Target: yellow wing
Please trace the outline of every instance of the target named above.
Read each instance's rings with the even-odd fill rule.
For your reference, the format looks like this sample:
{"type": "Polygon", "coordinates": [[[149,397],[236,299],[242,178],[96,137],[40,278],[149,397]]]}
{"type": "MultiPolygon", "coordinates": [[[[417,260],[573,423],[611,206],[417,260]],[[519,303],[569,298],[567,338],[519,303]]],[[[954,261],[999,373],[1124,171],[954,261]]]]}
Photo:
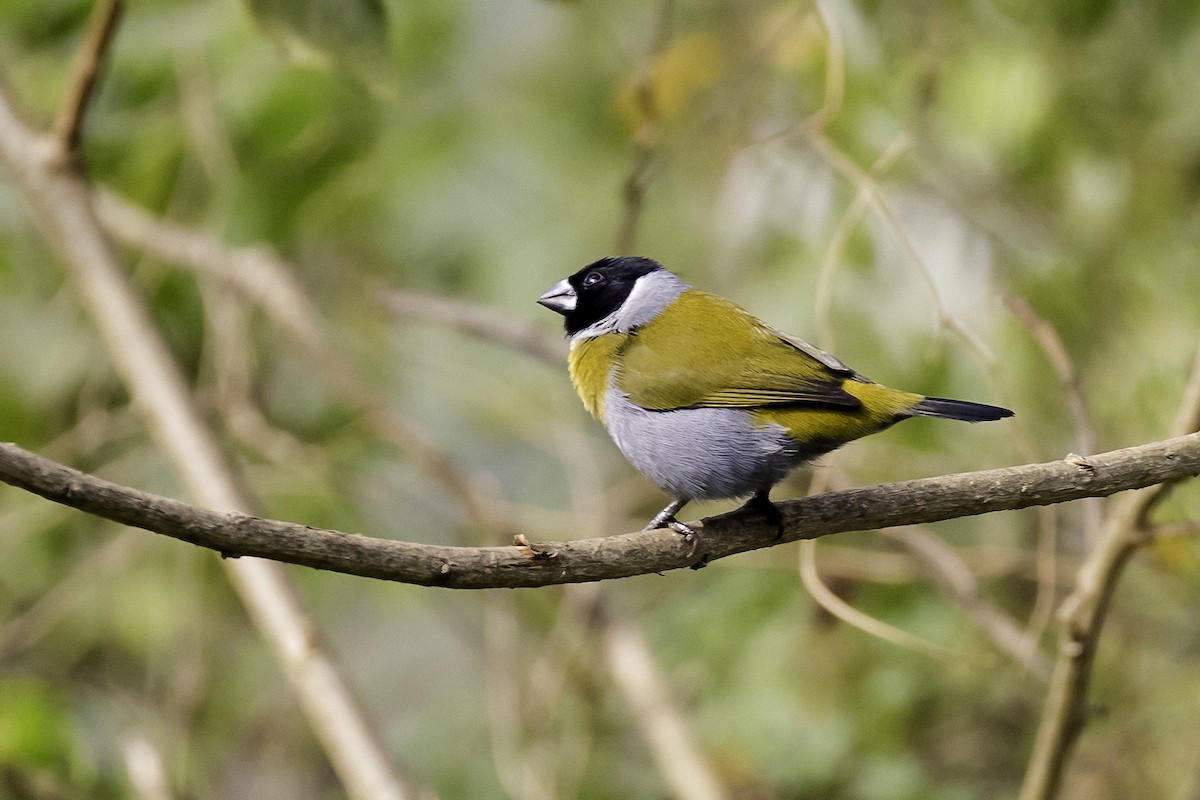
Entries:
{"type": "Polygon", "coordinates": [[[773,330],[728,300],[697,290],[688,290],[649,324],[629,337],[622,351],[617,382],[633,403],[652,411],[707,407],[749,408],[773,405],[813,404],[846,409],[858,408],[862,402],[843,388],[845,380],[866,381],[839,361],[809,344],[773,330]]]}

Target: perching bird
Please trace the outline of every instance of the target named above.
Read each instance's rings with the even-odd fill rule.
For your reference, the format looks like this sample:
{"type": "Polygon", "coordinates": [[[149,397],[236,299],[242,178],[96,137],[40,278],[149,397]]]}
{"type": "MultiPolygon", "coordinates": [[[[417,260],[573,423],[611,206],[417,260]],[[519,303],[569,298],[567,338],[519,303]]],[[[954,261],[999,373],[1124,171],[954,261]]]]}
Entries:
{"type": "Polygon", "coordinates": [[[570,344],[569,369],[572,382],[588,411],[603,424],[622,453],[635,467],[674,499],[648,523],[647,529],[669,527],[696,543],[695,533],[674,516],[690,500],[744,497],[779,528],[782,516],[768,498],[771,488],[797,467],[858,438],[882,430],[905,418],[921,416],[979,422],[1013,416],[1009,409],[964,401],[926,397],[876,384],[817,347],[772,328],[724,298],[692,288],[653,260],[639,257],[601,258],[550,288],[537,302],[563,315],[570,344]]]}

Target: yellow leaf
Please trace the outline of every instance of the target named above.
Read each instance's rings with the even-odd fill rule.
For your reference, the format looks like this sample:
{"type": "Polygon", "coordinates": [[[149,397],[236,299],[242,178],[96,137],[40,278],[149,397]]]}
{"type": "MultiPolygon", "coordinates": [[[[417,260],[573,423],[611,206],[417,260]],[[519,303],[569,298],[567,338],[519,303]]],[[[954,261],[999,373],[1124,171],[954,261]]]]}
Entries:
{"type": "Polygon", "coordinates": [[[684,111],[696,95],[714,84],[720,74],[723,60],[719,43],[715,36],[707,33],[694,33],[676,39],[650,66],[644,78],[639,75],[631,76],[621,88],[616,101],[618,115],[633,131],[653,117],[656,121],[669,121],[684,111]]]}

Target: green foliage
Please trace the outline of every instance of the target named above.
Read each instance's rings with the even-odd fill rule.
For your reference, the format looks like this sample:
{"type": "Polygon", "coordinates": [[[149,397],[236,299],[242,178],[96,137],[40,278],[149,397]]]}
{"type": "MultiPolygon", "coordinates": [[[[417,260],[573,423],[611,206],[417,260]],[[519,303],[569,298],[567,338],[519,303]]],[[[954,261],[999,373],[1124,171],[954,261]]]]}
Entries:
{"type": "Polygon", "coordinates": [[[324,66],[331,62],[358,75],[371,85],[386,88],[389,63],[387,18],[384,6],[379,0],[246,0],[247,9],[262,30],[290,60],[300,64],[324,66]]]}
{"type": "MultiPolygon", "coordinates": [[[[629,531],[662,503],[577,404],[564,371],[436,322],[393,319],[377,300],[378,287],[417,288],[469,301],[556,333],[557,320],[533,304],[543,288],[613,248],[636,145],[653,149],[636,249],[797,335],[816,340],[828,321],[836,354],[871,377],[898,388],[1013,406],[1019,417],[1001,427],[915,421],[829,456],[815,475],[860,484],[1056,458],[1081,449],[1073,416],[1047,357],[1000,301],[1007,292],[1024,298],[1056,329],[1077,368],[1100,450],[1165,436],[1200,335],[1200,5],[1123,0],[821,4],[831,17],[789,2],[680,2],[660,53],[649,56],[658,10],[643,4],[247,0],[246,5],[155,1],[129,5],[85,132],[91,178],[145,208],[233,245],[267,243],[291,260],[324,319],[329,337],[389,407],[504,503],[494,510],[534,540],[629,531]],[[870,204],[832,252],[858,190],[843,161],[867,171],[896,146],[874,177],[891,219],[870,204]],[[798,129],[829,97],[832,25],[845,71],[824,124],[798,129]],[[938,321],[942,312],[978,337],[991,360],[938,321]]],[[[694,573],[641,577],[599,588],[610,608],[642,629],[705,757],[737,797],[873,800],[1011,798],[1019,781],[1044,692],[903,554],[868,532],[821,542],[821,573],[857,609],[966,655],[948,664],[880,642],[819,612],[801,586],[790,546],[728,560],[694,573]]],[[[342,791],[268,652],[235,600],[214,555],[117,529],[3,488],[0,514],[0,766],[82,797],[129,797],[120,743],[139,732],[158,746],[176,793],[193,797],[338,797],[342,791]]],[[[399,768],[443,799],[514,796],[513,769],[531,769],[554,798],[658,798],[668,793],[588,626],[572,621],[562,589],[470,595],[291,571],[399,768]]],[[[419,460],[391,445],[271,320],[231,292],[128,248],[130,274],[212,419],[271,516],[402,539],[454,544],[508,544],[498,529],[474,523],[419,460]]],[[[0,177],[0,436],[133,486],[180,494],[16,187],[0,177]]],[[[1064,798],[1182,798],[1195,789],[1200,647],[1195,624],[1200,552],[1194,537],[1168,540],[1136,558],[1111,610],[1092,695],[1099,714],[1082,737],[1064,798]]],[[[89,3],[0,3],[0,74],[32,121],[51,120],[89,3]]],[[[1030,511],[937,525],[977,574],[985,596],[1024,625],[1035,607],[1038,518],[1030,511]]],[[[1058,508],[1061,596],[1085,546],[1080,509],[1058,508]]],[[[1200,488],[1186,484],[1156,513],[1169,520],[1200,519],[1200,488]]],[[[776,493],[800,493],[803,476],[776,493]]]]}

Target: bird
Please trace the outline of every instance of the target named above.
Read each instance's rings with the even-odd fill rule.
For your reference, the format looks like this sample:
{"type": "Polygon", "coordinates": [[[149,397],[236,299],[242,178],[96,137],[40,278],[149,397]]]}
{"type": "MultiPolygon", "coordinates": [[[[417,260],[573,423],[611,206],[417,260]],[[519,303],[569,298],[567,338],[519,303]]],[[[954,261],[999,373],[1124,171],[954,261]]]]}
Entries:
{"type": "Polygon", "coordinates": [[[597,259],[542,293],[537,303],[562,315],[569,348],[569,377],[584,406],[605,428],[626,460],[673,499],[646,525],[646,530],[668,527],[691,541],[693,554],[700,539],[695,531],[675,517],[690,500],[749,498],[743,507],[758,510],[783,536],[782,514],[770,499],[770,490],[793,470],[853,440],[881,431],[909,417],[930,417],[971,422],[991,421],[1013,416],[1010,409],[973,402],[924,396],[875,383],[815,345],[771,327],[726,298],[694,288],[650,257],[626,256],[597,259]]]}

